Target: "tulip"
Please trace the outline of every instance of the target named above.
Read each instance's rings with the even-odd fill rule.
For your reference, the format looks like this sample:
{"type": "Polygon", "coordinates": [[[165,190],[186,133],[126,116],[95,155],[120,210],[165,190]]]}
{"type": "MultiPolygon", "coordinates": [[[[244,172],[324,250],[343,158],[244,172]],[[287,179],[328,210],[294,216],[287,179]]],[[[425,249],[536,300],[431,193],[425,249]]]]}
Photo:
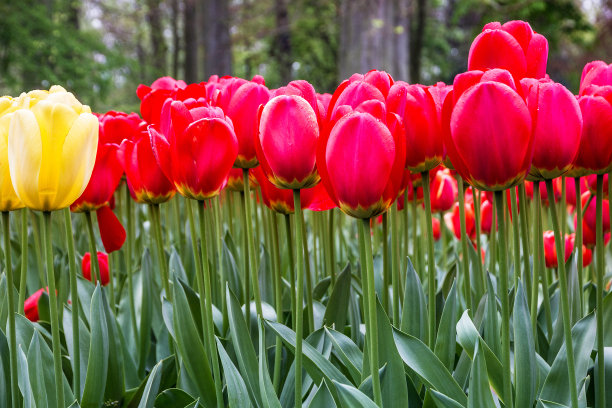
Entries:
{"type": "Polygon", "coordinates": [[[470,48],[468,59],[468,70],[484,70],[494,68],[501,68],[510,71],[517,80],[526,77],[539,79],[545,77],[548,54],[548,43],[545,37],[540,34],[534,32],[527,22],[514,20],[502,25],[498,22],[492,22],[485,25],[482,32],[474,40],[470,48]]]}
{"type": "Polygon", "coordinates": [[[141,102],[140,110],[142,116],[147,123],[154,124],[159,124],[160,120],[161,112],[162,107],[167,98],[174,98],[178,89],[186,89],[187,85],[183,80],[176,80],[170,77],[161,77],[153,82],[151,86],[147,86],[142,84],[137,87],[137,95],[141,102]]]}
{"type": "Polygon", "coordinates": [[[132,198],[136,201],[142,203],[159,204],[167,201],[174,196],[176,190],[173,185],[164,174],[155,159],[149,138],[148,132],[143,131],[132,140],[126,139],[121,143],[117,156],[125,171],[127,182],[132,198]]]}
{"type": "Polygon", "coordinates": [[[580,84],[580,95],[583,95],[587,88],[592,85],[604,86],[607,85],[612,85],[612,64],[609,65],[602,61],[593,61],[586,64],[582,72],[580,84]]]}
{"type": "Polygon", "coordinates": [[[258,124],[259,132],[255,141],[256,145],[257,156],[264,172],[271,182],[280,188],[291,189],[299,189],[312,187],[319,182],[320,178],[316,169],[316,147],[319,134],[319,126],[317,121],[316,106],[312,106],[307,100],[299,96],[287,96],[281,95],[273,98],[265,106],[260,109],[258,124]]]}
{"type": "MultiPolygon", "coordinates": [[[[240,192],[245,190],[244,189],[243,170],[239,168],[232,168],[228,175],[226,189],[232,191],[236,191],[240,192]]],[[[257,180],[253,174],[253,172],[249,172],[249,188],[252,190],[257,188],[258,184],[257,180]]]]}
{"type": "Polygon", "coordinates": [[[38,302],[44,291],[48,293],[48,288],[41,288],[30,296],[26,300],[24,304],[24,309],[25,315],[29,320],[33,322],[38,322],[39,318],[38,302]]]}
{"type": "Polygon", "coordinates": [[[88,106],[80,104],[73,95],[56,86],[51,88],[46,98],[34,101],[33,107],[19,109],[13,113],[9,129],[8,146],[8,159],[12,182],[16,193],[25,206],[35,210],[46,211],[58,210],[69,206],[83,193],[90,179],[95,162],[98,140],[98,120],[91,112],[88,106]]]}
{"type": "Polygon", "coordinates": [[[386,100],[388,110],[399,115],[403,121],[407,147],[411,147],[407,149],[406,160],[406,168],[416,173],[431,170],[441,162],[443,154],[443,147],[439,116],[436,104],[428,88],[418,85],[410,85],[399,80],[391,88],[386,100]]]}
{"type": "Polygon", "coordinates": [[[218,195],[225,186],[228,175],[235,161],[238,150],[238,142],[231,122],[220,109],[189,100],[184,102],[168,100],[164,106],[162,115],[161,132],[151,125],[149,129],[149,135],[159,167],[180,193],[186,197],[201,201],[218,195]]]}
{"type": "MultiPolygon", "coordinates": [[[[103,252],[97,251],[97,258],[98,264],[100,268],[100,279],[101,285],[106,286],[110,281],[109,269],[108,260],[108,254],[103,252]]],[[[91,274],[91,256],[90,252],[86,252],[83,257],[81,266],[83,275],[86,279],[95,283],[95,278],[91,274]]]]}
{"type": "Polygon", "coordinates": [[[441,170],[436,172],[431,184],[431,190],[430,194],[431,198],[431,206],[432,212],[444,212],[450,209],[457,197],[458,193],[456,180],[450,174],[450,170],[441,170]]]}
{"type": "Polygon", "coordinates": [[[233,123],[235,132],[238,142],[238,155],[236,159],[235,166],[241,168],[250,168],[254,167],[258,164],[256,155],[255,146],[256,120],[259,106],[269,101],[270,93],[268,89],[265,85],[254,82],[247,82],[240,86],[232,95],[226,110],[227,115],[233,123]]]}
{"type": "Polygon", "coordinates": [[[577,101],[573,94],[562,85],[548,80],[538,80],[527,78],[521,81],[522,89],[526,97],[527,105],[531,112],[534,128],[534,146],[532,162],[528,177],[532,180],[541,180],[552,179],[560,176],[569,170],[578,151],[582,127],[582,115],[577,101]]]}
{"type": "Polygon", "coordinates": [[[432,224],[433,236],[435,241],[439,241],[441,237],[441,229],[440,220],[437,218],[432,218],[432,224]]]}
{"type": "MultiPolygon", "coordinates": [[[[555,237],[553,231],[545,231],[543,235],[544,251],[546,267],[551,268],[557,268],[558,265],[557,254],[555,246],[555,237]]],[[[570,239],[570,235],[566,234],[565,237],[565,248],[564,253],[565,261],[566,263],[570,256],[573,249],[573,240],[570,239]]]]}
{"type": "MultiPolygon", "coordinates": [[[[584,226],[585,224],[590,230],[595,231],[597,222],[596,211],[596,203],[595,196],[589,192],[585,192],[582,196],[581,199],[584,217],[583,215],[584,226]]],[[[610,231],[609,204],[609,200],[603,198],[602,203],[602,226],[604,234],[610,231]]]]}
{"type": "MultiPolygon", "coordinates": [[[[450,118],[450,133],[443,132],[448,155],[454,167],[466,181],[479,189],[493,191],[501,191],[522,182],[530,167],[534,140],[532,132],[532,120],[528,109],[524,101],[517,91],[513,80],[508,71],[492,70],[485,73],[472,71],[457,76],[453,90],[454,106],[449,106],[448,110],[453,109],[450,118]]],[[[443,116],[449,115],[443,111],[443,116]]]]}
{"type": "Polygon", "coordinates": [[[18,108],[11,97],[4,96],[0,98],[0,187],[0,211],[2,212],[15,210],[24,207],[24,205],[16,194],[11,180],[8,162],[8,143],[9,127],[12,115],[10,114],[18,108]]]}
{"type": "MultiPolygon", "coordinates": [[[[583,267],[586,267],[591,264],[592,260],[592,251],[584,245],[582,245],[583,267]]],[[[575,235],[576,234],[573,233],[569,234],[569,242],[570,240],[571,244],[572,251],[575,246],[575,235]]],[[[566,258],[567,256],[567,249],[566,251],[566,258]]]]}

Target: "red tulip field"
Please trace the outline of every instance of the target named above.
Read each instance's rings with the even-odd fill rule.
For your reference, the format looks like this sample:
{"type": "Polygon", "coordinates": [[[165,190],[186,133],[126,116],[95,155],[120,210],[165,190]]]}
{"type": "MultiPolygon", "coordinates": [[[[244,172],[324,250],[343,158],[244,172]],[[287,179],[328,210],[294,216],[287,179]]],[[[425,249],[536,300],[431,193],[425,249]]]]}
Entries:
{"type": "Polygon", "coordinates": [[[507,408],[612,407],[612,247],[610,241],[612,174],[612,64],[597,60],[584,65],[579,89],[571,90],[547,74],[549,42],[525,21],[487,24],[471,43],[467,64],[450,84],[410,84],[381,70],[356,73],[338,84],[333,93],[320,93],[306,80],[295,80],[273,90],[262,77],[214,76],[193,84],[166,76],[133,90],[141,101],[139,113],[96,112],[61,84],[0,98],[0,210],[2,214],[0,296],[0,408],[193,408],[251,407],[372,408],[507,408]]]}

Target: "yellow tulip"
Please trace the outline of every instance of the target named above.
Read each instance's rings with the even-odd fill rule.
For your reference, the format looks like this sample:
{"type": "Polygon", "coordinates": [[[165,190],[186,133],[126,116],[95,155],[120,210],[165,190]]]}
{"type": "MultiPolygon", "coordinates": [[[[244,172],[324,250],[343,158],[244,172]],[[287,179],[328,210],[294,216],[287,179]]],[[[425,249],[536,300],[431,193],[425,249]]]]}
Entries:
{"type": "Polygon", "coordinates": [[[69,206],[80,196],[88,184],[95,162],[98,140],[98,119],[92,114],[88,106],[80,104],[74,96],[60,87],[53,87],[48,91],[34,91],[20,96],[16,102],[19,107],[11,116],[8,139],[8,159],[12,184],[17,195],[26,207],[36,210],[49,211],[61,209],[69,206]]]}
{"type": "Polygon", "coordinates": [[[20,201],[15,192],[11,181],[8,162],[8,135],[10,120],[12,115],[9,115],[16,109],[12,97],[4,96],[0,98],[0,212],[11,211],[24,207],[23,203],[20,201]]]}

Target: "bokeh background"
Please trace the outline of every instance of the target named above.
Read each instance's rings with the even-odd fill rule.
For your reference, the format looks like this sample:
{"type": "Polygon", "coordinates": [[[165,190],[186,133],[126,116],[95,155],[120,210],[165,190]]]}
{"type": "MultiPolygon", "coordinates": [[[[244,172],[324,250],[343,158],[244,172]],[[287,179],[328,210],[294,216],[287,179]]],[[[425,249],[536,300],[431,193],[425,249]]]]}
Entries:
{"type": "Polygon", "coordinates": [[[264,75],[268,87],[277,87],[293,79],[308,79],[319,92],[332,92],[342,78],[374,68],[386,70],[395,78],[414,83],[452,82],[454,75],[465,70],[470,43],[487,21],[528,20],[535,30],[548,38],[550,49],[548,68],[550,76],[576,92],[583,64],[592,59],[610,60],[612,55],[612,0],[308,0],[0,0],[0,94],[17,95],[23,90],[61,84],[98,111],[113,109],[138,111],[135,87],[141,83],[149,84],[158,76],[169,75],[191,82],[205,81],[212,74],[229,74],[249,78],[256,74],[264,75]]]}

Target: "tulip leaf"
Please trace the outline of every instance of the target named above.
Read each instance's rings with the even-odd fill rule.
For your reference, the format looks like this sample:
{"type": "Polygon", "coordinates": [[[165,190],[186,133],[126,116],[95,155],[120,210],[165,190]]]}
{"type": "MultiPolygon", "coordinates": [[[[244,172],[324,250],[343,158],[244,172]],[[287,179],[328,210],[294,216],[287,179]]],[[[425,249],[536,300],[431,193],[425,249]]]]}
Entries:
{"type": "Polygon", "coordinates": [[[57,399],[55,387],[55,380],[53,368],[53,356],[45,353],[41,344],[41,337],[36,330],[29,346],[27,358],[29,371],[30,383],[36,406],[41,408],[46,407],[57,407],[56,403],[57,399]]]}
{"type": "Polygon", "coordinates": [[[19,343],[18,350],[18,385],[23,398],[23,404],[24,408],[36,408],[36,404],[33,393],[32,387],[30,382],[29,369],[27,358],[20,344],[19,343]]]}
{"type": "Polygon", "coordinates": [[[136,315],[139,316],[140,325],[138,329],[139,333],[138,350],[138,355],[139,373],[142,377],[151,346],[151,335],[153,307],[153,291],[152,284],[154,278],[151,258],[149,250],[145,249],[142,258],[140,271],[138,275],[137,285],[139,288],[135,292],[136,315]]]}
{"type": "Polygon", "coordinates": [[[109,352],[108,370],[106,382],[106,388],[104,398],[105,401],[120,401],[125,391],[125,374],[122,350],[121,339],[121,335],[114,315],[107,300],[106,295],[102,291],[102,306],[106,319],[107,327],[108,331],[109,347],[113,352],[109,352]]]}
{"type": "Polygon", "coordinates": [[[317,389],[315,394],[309,403],[308,408],[336,408],[337,406],[329,389],[325,380],[324,380],[319,388],[317,389]]]}
{"type": "Polygon", "coordinates": [[[530,314],[525,291],[521,281],[519,281],[517,293],[514,304],[513,316],[514,342],[515,388],[515,408],[532,406],[536,396],[537,379],[535,346],[532,328],[530,322],[530,314]]]}
{"type": "MultiPolygon", "coordinates": [[[[89,352],[90,340],[90,333],[82,319],[79,317],[79,344],[80,366],[81,388],[85,384],[87,369],[87,364],[89,352]]],[[[74,361],[74,347],[73,349],[74,339],[72,325],[72,309],[66,306],[64,306],[63,321],[64,334],[69,355],[70,355],[71,361],[74,361]]],[[[79,389],[79,395],[83,391],[79,389]]]]}
{"type": "Polygon", "coordinates": [[[247,408],[252,406],[246,386],[242,377],[224,348],[221,342],[216,338],[217,346],[227,385],[228,403],[230,408],[247,408]]]}
{"type": "Polygon", "coordinates": [[[339,332],[325,327],[325,332],[332,342],[334,353],[347,369],[352,379],[355,383],[361,380],[362,375],[363,357],[363,352],[358,347],[350,338],[339,332]]]}
{"type": "Polygon", "coordinates": [[[407,263],[405,290],[400,330],[403,332],[415,337],[422,341],[426,341],[428,337],[428,326],[427,328],[428,317],[427,304],[421,281],[414,268],[409,257],[407,263]]]}
{"type": "Polygon", "coordinates": [[[444,365],[426,345],[416,337],[410,335],[394,329],[393,334],[397,348],[402,359],[407,366],[411,369],[426,383],[432,388],[459,402],[462,406],[466,406],[467,402],[467,398],[463,391],[449,372],[444,365]]]}
{"type": "Polygon", "coordinates": [[[341,402],[341,406],[345,408],[377,408],[376,404],[362,392],[356,388],[350,385],[341,383],[335,381],[333,382],[336,387],[341,402]]]}
{"type": "Polygon", "coordinates": [[[176,388],[171,388],[163,391],[158,395],[156,399],[154,404],[155,408],[182,408],[193,403],[194,401],[193,397],[192,397],[184,391],[180,389],[176,388]]]}
{"type": "Polygon", "coordinates": [[[540,400],[542,399],[538,400],[537,408],[569,408],[568,406],[561,404],[559,404],[555,402],[542,400],[540,400]]]}
{"type": "Polygon", "coordinates": [[[152,408],[155,402],[157,393],[158,393],[161,380],[162,371],[161,367],[164,361],[162,360],[154,366],[152,371],[149,374],[144,391],[139,404],[137,408],[152,408]]]}
{"type": "Polygon", "coordinates": [[[352,277],[350,268],[350,264],[348,264],[338,276],[335,284],[333,287],[332,292],[328,300],[323,320],[324,324],[328,326],[335,325],[335,329],[341,332],[345,327],[347,315],[350,293],[352,277]]]}
{"type": "Polygon", "coordinates": [[[436,355],[449,371],[452,371],[454,365],[456,346],[456,325],[458,310],[456,291],[456,284],[454,282],[448,295],[442,312],[435,344],[434,351],[436,355]]]}
{"type": "Polygon", "coordinates": [[[281,408],[281,405],[276,394],[271,380],[269,374],[267,362],[267,354],[265,346],[265,329],[261,320],[258,323],[259,329],[259,381],[261,398],[265,407],[276,408],[281,408]]]}
{"type": "Polygon", "coordinates": [[[435,390],[429,388],[428,392],[431,398],[434,402],[438,408],[463,408],[463,406],[454,400],[447,396],[435,390]]]}
{"type": "Polygon", "coordinates": [[[7,339],[1,328],[0,331],[0,406],[10,406],[11,402],[10,387],[11,389],[10,380],[10,362],[8,343],[7,339]]]}
{"type": "Polygon", "coordinates": [[[486,363],[480,345],[484,340],[479,340],[475,347],[470,376],[468,399],[468,408],[494,408],[496,407],[490,387],[489,387],[486,363]]]}
{"type": "Polygon", "coordinates": [[[91,334],[87,370],[82,399],[80,404],[84,408],[99,408],[102,404],[105,390],[108,367],[108,362],[109,344],[107,324],[103,306],[101,286],[97,285],[91,300],[90,315],[91,334]]]}
{"type": "Polygon", "coordinates": [[[501,350],[500,327],[501,322],[498,316],[498,304],[495,289],[492,280],[491,281],[492,275],[488,273],[486,282],[487,286],[484,321],[483,323],[484,327],[484,332],[483,337],[486,343],[491,349],[493,353],[498,359],[501,358],[501,350]]]}

